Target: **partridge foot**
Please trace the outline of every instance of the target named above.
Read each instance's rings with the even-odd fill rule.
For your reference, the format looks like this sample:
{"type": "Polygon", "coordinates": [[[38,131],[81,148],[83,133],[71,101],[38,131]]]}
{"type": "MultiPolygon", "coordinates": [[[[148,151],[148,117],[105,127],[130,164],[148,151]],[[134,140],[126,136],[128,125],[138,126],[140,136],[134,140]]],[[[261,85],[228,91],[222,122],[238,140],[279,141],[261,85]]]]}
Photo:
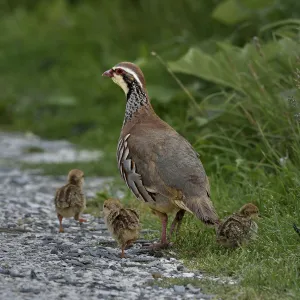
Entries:
{"type": "Polygon", "coordinates": [[[87,219],[81,218],[80,217],[78,221],[81,222],[79,223],[87,222],[87,219]]]}
{"type": "Polygon", "coordinates": [[[145,246],[144,250],[145,249],[154,251],[157,250],[161,250],[169,248],[173,246],[173,243],[169,242],[163,242],[165,243],[159,242],[161,243],[155,243],[149,246],[145,246]]]}

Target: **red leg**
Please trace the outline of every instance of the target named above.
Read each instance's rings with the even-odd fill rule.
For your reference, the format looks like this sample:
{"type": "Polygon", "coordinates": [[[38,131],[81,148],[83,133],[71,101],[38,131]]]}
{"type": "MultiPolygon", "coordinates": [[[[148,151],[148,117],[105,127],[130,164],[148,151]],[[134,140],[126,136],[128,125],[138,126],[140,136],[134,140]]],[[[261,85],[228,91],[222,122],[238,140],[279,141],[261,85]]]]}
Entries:
{"type": "Polygon", "coordinates": [[[161,244],[167,244],[167,232],[166,234],[167,229],[168,217],[166,214],[162,214],[160,218],[161,218],[162,228],[161,240],[161,244]]]}
{"type": "Polygon", "coordinates": [[[162,226],[161,239],[160,243],[156,244],[154,244],[149,248],[154,249],[162,249],[166,248],[170,246],[170,244],[167,240],[167,232],[166,234],[167,228],[168,218],[167,214],[156,211],[154,213],[160,218],[162,226]]]}
{"type": "Polygon", "coordinates": [[[121,258],[125,258],[124,248],[126,247],[122,246],[121,251],[121,258]]]}
{"type": "Polygon", "coordinates": [[[80,218],[80,213],[76,213],[74,217],[75,220],[81,222],[79,223],[87,222],[87,220],[83,218],[80,218]]]}
{"type": "Polygon", "coordinates": [[[59,214],[57,214],[57,215],[59,222],[60,225],[59,230],[60,233],[63,233],[64,231],[62,224],[62,222],[63,216],[62,216],[59,214]]]}

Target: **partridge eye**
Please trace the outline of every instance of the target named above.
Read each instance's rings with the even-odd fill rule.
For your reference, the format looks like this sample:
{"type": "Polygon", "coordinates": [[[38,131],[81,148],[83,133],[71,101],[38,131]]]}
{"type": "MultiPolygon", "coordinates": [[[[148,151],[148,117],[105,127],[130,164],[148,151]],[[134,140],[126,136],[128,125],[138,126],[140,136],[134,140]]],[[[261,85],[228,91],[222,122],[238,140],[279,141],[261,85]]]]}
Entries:
{"type": "Polygon", "coordinates": [[[121,69],[116,69],[115,72],[117,75],[121,75],[123,72],[123,70],[121,69]]]}

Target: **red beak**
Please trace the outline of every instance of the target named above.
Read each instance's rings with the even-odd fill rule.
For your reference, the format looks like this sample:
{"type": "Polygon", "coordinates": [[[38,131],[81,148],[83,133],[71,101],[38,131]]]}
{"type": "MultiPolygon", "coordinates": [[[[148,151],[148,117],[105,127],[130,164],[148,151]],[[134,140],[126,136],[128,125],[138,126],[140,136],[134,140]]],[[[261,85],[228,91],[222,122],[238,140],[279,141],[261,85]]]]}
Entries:
{"type": "Polygon", "coordinates": [[[114,72],[113,69],[111,69],[106,71],[101,75],[103,76],[110,77],[110,78],[114,76],[114,72]]]}

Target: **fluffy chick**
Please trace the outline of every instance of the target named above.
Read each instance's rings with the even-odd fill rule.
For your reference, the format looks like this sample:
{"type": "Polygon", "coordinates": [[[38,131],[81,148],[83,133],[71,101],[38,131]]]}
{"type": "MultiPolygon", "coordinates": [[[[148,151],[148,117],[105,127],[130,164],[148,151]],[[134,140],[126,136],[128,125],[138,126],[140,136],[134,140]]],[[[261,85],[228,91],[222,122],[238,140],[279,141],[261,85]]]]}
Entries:
{"type": "Polygon", "coordinates": [[[258,228],[257,224],[252,220],[258,217],[259,211],[255,205],[251,203],[247,203],[237,212],[226,218],[217,225],[216,230],[216,236],[217,242],[225,247],[229,248],[233,248],[247,244],[251,240],[255,239],[257,232],[258,228]]]}
{"type": "Polygon", "coordinates": [[[56,191],[55,197],[54,201],[56,210],[60,225],[59,232],[65,232],[62,225],[62,221],[63,217],[66,218],[74,217],[74,219],[80,222],[86,222],[86,219],[80,218],[81,213],[82,213],[86,206],[86,200],[83,191],[84,174],[81,170],[77,169],[72,169],[68,175],[68,183],[56,191]]]}
{"type": "Polygon", "coordinates": [[[131,244],[138,238],[140,229],[139,220],[139,216],[135,210],[126,208],[128,209],[123,208],[119,200],[115,199],[109,199],[104,202],[103,207],[104,220],[110,233],[117,242],[121,249],[121,258],[125,257],[124,253],[124,249],[131,244]]]}

